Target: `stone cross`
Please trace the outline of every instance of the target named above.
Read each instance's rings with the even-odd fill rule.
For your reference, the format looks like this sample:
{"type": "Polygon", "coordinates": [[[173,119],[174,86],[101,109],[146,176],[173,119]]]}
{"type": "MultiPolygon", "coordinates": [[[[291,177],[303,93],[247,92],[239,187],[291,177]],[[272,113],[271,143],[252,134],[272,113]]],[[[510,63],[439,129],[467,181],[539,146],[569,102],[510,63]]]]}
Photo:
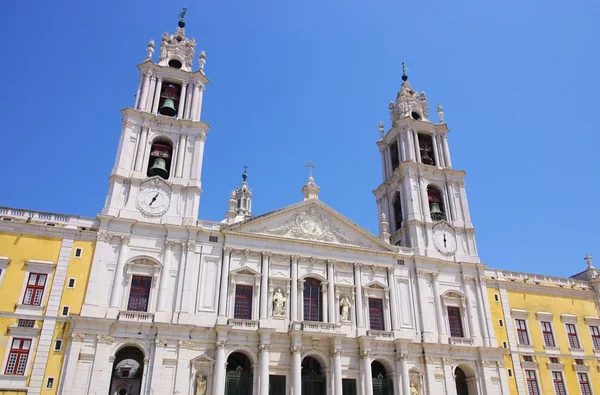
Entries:
{"type": "Polygon", "coordinates": [[[305,166],[309,168],[309,176],[312,177],[312,169],[316,168],[316,167],[313,163],[312,161],[309,161],[305,166]]]}

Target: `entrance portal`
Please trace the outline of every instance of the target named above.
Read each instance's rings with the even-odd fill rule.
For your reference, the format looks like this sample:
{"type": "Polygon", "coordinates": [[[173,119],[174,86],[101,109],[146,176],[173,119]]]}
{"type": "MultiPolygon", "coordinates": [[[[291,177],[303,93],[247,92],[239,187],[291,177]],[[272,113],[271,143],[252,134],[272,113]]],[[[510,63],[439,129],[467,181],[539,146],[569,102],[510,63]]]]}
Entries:
{"type": "Polygon", "coordinates": [[[458,366],[455,370],[455,379],[457,395],[469,395],[468,383],[467,382],[467,377],[464,371],[459,367],[458,366]]]}
{"type": "Polygon", "coordinates": [[[236,352],[230,355],[227,360],[225,388],[225,395],[252,395],[253,391],[253,376],[251,368],[251,363],[247,356],[242,353],[236,352]]]}
{"type": "Polygon", "coordinates": [[[305,357],[301,364],[302,370],[302,395],[326,395],[326,387],[325,383],[326,379],[322,371],[321,366],[317,360],[311,357],[305,357]]]}
{"type": "Polygon", "coordinates": [[[143,374],[143,364],[144,356],[143,352],[136,347],[124,347],[116,353],[111,376],[110,395],[139,395],[141,392],[141,386],[143,374]]]}
{"type": "Polygon", "coordinates": [[[373,361],[371,364],[372,377],[373,389],[373,395],[393,395],[393,386],[391,378],[389,378],[387,372],[385,368],[381,363],[377,361],[373,361]]]}

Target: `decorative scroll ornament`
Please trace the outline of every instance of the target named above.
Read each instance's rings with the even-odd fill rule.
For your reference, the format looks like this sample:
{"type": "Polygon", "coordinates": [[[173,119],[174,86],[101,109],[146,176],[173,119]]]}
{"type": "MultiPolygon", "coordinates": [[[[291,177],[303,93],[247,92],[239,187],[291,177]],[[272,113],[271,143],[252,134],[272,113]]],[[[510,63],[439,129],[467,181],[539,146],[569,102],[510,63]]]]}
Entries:
{"type": "Polygon", "coordinates": [[[302,353],[304,350],[303,346],[299,345],[294,345],[296,346],[292,346],[290,350],[292,354],[297,353],[302,353]]]}
{"type": "Polygon", "coordinates": [[[71,336],[71,338],[75,341],[83,341],[86,335],[82,333],[73,333],[71,336]]]}
{"type": "Polygon", "coordinates": [[[227,341],[217,340],[215,344],[216,348],[227,348],[229,346],[229,342],[227,341]]]}
{"type": "Polygon", "coordinates": [[[367,350],[361,350],[359,353],[359,357],[362,358],[368,358],[372,356],[372,352],[367,350]]]}
{"type": "Polygon", "coordinates": [[[103,242],[109,243],[111,240],[113,236],[113,235],[105,231],[99,231],[97,235],[97,240],[103,242]]]}
{"type": "Polygon", "coordinates": [[[260,343],[258,347],[260,351],[270,351],[271,347],[271,344],[267,343],[260,343]]]}
{"type": "Polygon", "coordinates": [[[156,339],[155,341],[155,345],[158,346],[167,346],[168,342],[166,339],[156,339]]]}
{"type": "Polygon", "coordinates": [[[186,341],[180,340],[178,343],[180,347],[182,347],[188,349],[193,349],[195,345],[195,343],[191,341],[186,341]]]}
{"type": "Polygon", "coordinates": [[[113,343],[115,339],[113,336],[103,335],[97,335],[97,341],[100,343],[111,344],[113,343]]]}

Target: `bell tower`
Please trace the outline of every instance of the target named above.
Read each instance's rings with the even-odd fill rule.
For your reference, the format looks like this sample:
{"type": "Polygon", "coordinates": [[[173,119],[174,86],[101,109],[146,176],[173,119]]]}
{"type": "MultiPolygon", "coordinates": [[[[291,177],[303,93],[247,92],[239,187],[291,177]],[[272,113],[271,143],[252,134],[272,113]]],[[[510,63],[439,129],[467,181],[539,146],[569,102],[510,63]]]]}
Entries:
{"type": "Polygon", "coordinates": [[[110,183],[106,202],[102,212],[105,215],[158,223],[188,225],[194,224],[198,216],[201,191],[201,175],[205,140],[209,127],[205,122],[200,121],[204,88],[209,81],[204,72],[206,56],[204,51],[200,52],[196,69],[193,65],[196,41],[187,37],[185,32],[184,11],[174,34],[164,33],[160,43],[158,61],[154,62],[155,43],[151,39],[146,49],[146,59],[136,67],[141,71],[134,106],[122,110],[123,121],[117,157],[109,178],[110,183]]]}
{"type": "Polygon", "coordinates": [[[379,218],[383,213],[389,220],[391,237],[389,242],[399,246],[412,247],[420,255],[459,262],[479,263],[464,183],[466,172],[452,168],[447,136],[450,130],[445,122],[442,106],[437,106],[438,123],[430,121],[429,108],[425,92],[419,93],[410,86],[404,63],[401,88],[395,100],[389,104],[391,127],[386,133],[383,123],[379,123],[379,138],[377,142],[381,155],[383,182],[374,192],[377,201],[379,218]]]}

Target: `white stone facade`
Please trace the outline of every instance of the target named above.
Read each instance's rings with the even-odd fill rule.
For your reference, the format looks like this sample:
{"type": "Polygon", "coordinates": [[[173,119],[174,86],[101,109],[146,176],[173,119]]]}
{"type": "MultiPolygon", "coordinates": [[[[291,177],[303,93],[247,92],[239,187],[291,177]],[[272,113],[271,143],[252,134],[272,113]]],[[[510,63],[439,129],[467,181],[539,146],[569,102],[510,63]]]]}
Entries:
{"type": "Polygon", "coordinates": [[[483,265],[479,263],[464,187],[464,172],[451,169],[446,123],[429,123],[425,94],[416,95],[406,81],[395,103],[390,105],[394,126],[379,140],[385,181],[375,191],[381,217],[381,237],[374,236],[318,200],[319,188],[311,177],[303,189],[304,201],[257,217],[250,217],[251,193],[246,185],[231,196],[227,220],[221,223],[196,220],[200,204],[202,158],[208,125],[200,121],[205,57],[202,52],[199,71],[190,71],[195,42],[186,38],[182,28],[174,35],[164,34],[159,64],[152,63],[153,43],[149,44],[148,59],[140,65],[141,76],[135,108],[125,109],[120,145],[105,207],[101,215],[94,262],[82,314],[75,318],[60,388],[62,394],[284,394],[303,395],[303,386],[317,386],[326,394],[464,394],[454,381],[458,371],[463,372],[467,394],[509,394],[502,350],[497,347],[492,329],[483,265]],[[173,118],[158,114],[165,99],[163,81],[180,82],[177,114],[173,118]],[[162,149],[170,167],[168,178],[148,175],[156,140],[171,146],[162,149]],[[419,133],[429,136],[434,165],[421,163],[419,133]],[[179,68],[168,67],[172,56],[184,65],[179,68]],[[231,390],[234,383],[245,383],[244,390],[231,390]],[[393,232],[390,236],[386,218],[391,218],[393,232]],[[438,188],[429,195],[428,185],[438,188]],[[394,206],[397,191],[401,200],[394,206]]]}

